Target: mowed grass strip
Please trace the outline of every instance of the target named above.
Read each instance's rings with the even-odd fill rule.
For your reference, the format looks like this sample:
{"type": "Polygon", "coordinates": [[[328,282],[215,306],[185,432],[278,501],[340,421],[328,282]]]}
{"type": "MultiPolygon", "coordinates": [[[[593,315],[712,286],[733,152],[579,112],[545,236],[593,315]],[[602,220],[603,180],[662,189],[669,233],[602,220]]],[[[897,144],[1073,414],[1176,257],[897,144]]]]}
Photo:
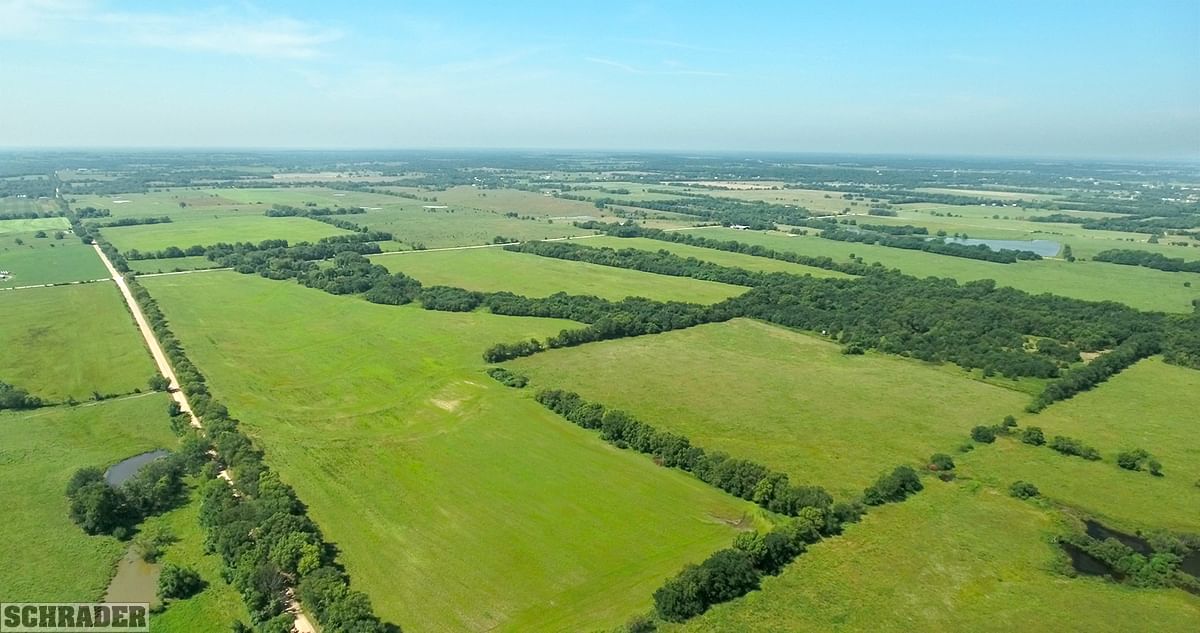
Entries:
{"type": "Polygon", "coordinates": [[[1051,538],[1068,530],[1033,502],[1020,502],[992,489],[979,490],[926,478],[926,489],[901,503],[872,509],[862,523],[850,526],[844,535],[814,546],[776,577],[764,579],[761,590],[715,608],[684,625],[660,628],[664,633],[873,631],[879,633],[925,631],[1009,632],[1014,631],[1067,631],[1085,633],[1140,631],[1183,633],[1195,630],[1200,618],[1200,600],[1177,589],[1138,589],[1088,577],[1070,578],[1061,572],[1068,564],[1051,538]]]}
{"type": "MultiPolygon", "coordinates": [[[[371,260],[395,272],[402,272],[419,280],[426,285],[446,285],[481,291],[507,291],[533,297],[547,296],[559,292],[597,296],[617,300],[633,295],[666,301],[682,301],[706,304],[714,303],[745,292],[746,288],[721,283],[677,277],[506,251],[499,247],[447,251],[421,252],[376,256],[371,260]]],[[[592,237],[579,243],[591,242],[592,237]]]]}
{"type": "Polygon", "coordinates": [[[1093,301],[1113,300],[1140,309],[1173,312],[1191,312],[1193,299],[1200,298],[1200,273],[1164,273],[1152,269],[1085,261],[1048,260],[1002,264],[876,245],[834,241],[812,236],[791,236],[776,232],[741,231],[722,228],[696,229],[695,234],[714,239],[734,240],[812,256],[826,256],[844,262],[852,253],[869,263],[879,261],[884,265],[918,277],[932,276],[957,279],[961,282],[992,278],[998,285],[1014,287],[1034,294],[1047,293],[1093,301]],[[1190,287],[1183,284],[1191,278],[1196,278],[1190,287]]]}
{"type": "Polygon", "coordinates": [[[164,394],[148,394],[124,399],[70,407],[54,407],[25,412],[0,412],[0,495],[5,507],[5,538],[0,540],[0,585],[7,600],[36,601],[91,601],[100,599],[127,545],[110,536],[88,536],[70,520],[65,488],[74,471],[85,466],[107,466],[144,451],[175,446],[176,440],[169,428],[167,415],[168,397],[164,394]]]}
{"type": "Polygon", "coordinates": [[[107,271],[92,247],[84,244],[68,231],[62,240],[54,239],[54,231],[47,231],[49,237],[41,238],[34,237],[37,232],[0,234],[0,270],[9,271],[5,279],[0,279],[0,289],[95,280],[109,277],[107,271]]]}
{"type": "Polygon", "coordinates": [[[146,389],[148,379],[157,371],[114,282],[97,283],[0,292],[0,304],[5,314],[0,324],[0,380],[21,387],[42,398],[58,401],[71,397],[81,400],[89,399],[94,391],[104,394],[129,392],[137,388],[146,389]]]}
{"type": "Polygon", "coordinates": [[[1018,479],[1034,482],[1045,495],[1058,502],[1075,507],[1129,530],[1161,528],[1200,532],[1200,439],[1196,432],[1196,412],[1200,410],[1200,371],[1166,364],[1160,358],[1145,359],[1092,390],[1051,406],[1039,414],[1018,416],[1020,426],[1041,426],[1048,440],[1056,434],[1077,438],[1101,451],[1104,461],[1094,462],[1059,454],[1046,447],[1032,447],[1013,440],[1001,440],[990,446],[982,446],[963,457],[964,473],[1003,487],[1018,479]],[[1163,477],[1120,469],[1116,464],[1116,453],[1133,448],[1144,448],[1163,464],[1163,477]]]}
{"type": "Polygon", "coordinates": [[[575,324],[565,321],[426,311],[416,306],[379,306],[351,297],[337,297],[296,285],[226,272],[143,279],[213,389],[265,449],[268,462],[293,486],[329,539],[337,544],[356,587],[369,593],[381,615],[410,631],[583,630],[609,628],[650,607],[652,592],[685,563],[698,561],[732,541],[736,522],[754,509],[683,473],[658,467],[644,456],[617,449],[546,411],[526,393],[501,386],[484,375],[480,352],[494,342],[548,335],[575,324]]]}
{"type": "Polygon", "coordinates": [[[992,424],[1025,405],[1029,396],[970,379],[962,373],[884,354],[842,355],[838,344],[753,320],[738,319],[652,336],[624,339],[547,352],[509,363],[515,370],[528,373],[538,386],[575,390],[587,399],[627,410],[653,426],[687,435],[697,445],[755,461],[789,474],[793,482],[823,485],[837,496],[857,496],[881,471],[901,463],[923,464],[931,453],[957,447],[975,424],[992,424]]]}
{"type": "Polygon", "coordinates": [[[115,247],[124,252],[134,249],[145,252],[158,250],[171,246],[183,248],[194,245],[209,245],[221,242],[258,242],[269,239],[285,239],[293,243],[303,241],[315,241],[324,237],[350,233],[345,230],[307,218],[299,217],[270,217],[254,215],[241,217],[223,217],[185,222],[105,228],[101,232],[115,247]]]}
{"type": "MultiPolygon", "coordinates": [[[[689,257],[725,266],[743,268],[748,270],[766,272],[783,272],[796,275],[810,275],[817,277],[850,278],[849,274],[763,257],[646,238],[622,238],[605,236],[589,239],[581,244],[591,247],[606,247],[615,249],[630,248],[651,251],[665,250],[681,257],[689,257]]],[[[704,233],[693,233],[703,238],[704,233]]]]}

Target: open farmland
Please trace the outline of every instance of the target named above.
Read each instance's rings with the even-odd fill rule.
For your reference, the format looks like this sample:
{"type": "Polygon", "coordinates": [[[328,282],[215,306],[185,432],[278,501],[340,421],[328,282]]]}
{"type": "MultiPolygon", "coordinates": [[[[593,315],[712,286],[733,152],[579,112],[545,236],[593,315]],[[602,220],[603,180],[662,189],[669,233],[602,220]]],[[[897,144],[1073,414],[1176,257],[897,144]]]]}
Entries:
{"type": "Polygon", "coordinates": [[[349,233],[343,229],[302,217],[285,217],[248,216],[235,218],[216,218],[174,223],[104,228],[104,235],[120,250],[150,252],[173,246],[184,248],[194,245],[208,246],[220,242],[258,242],[269,239],[284,239],[290,242],[315,241],[320,238],[349,233]]]}
{"type": "Polygon", "coordinates": [[[0,234],[0,269],[8,272],[0,281],[0,289],[48,284],[55,284],[85,281],[107,278],[108,274],[92,247],[84,244],[68,231],[62,239],[56,239],[54,231],[47,231],[48,236],[41,238],[35,237],[36,232],[0,234]]]}
{"type": "Polygon", "coordinates": [[[966,378],[962,371],[928,367],[916,362],[882,355],[846,356],[835,343],[758,322],[742,319],[658,335],[593,344],[583,348],[555,350],[511,363],[514,369],[528,373],[538,386],[577,390],[584,398],[627,410],[651,424],[686,435],[706,449],[725,451],[736,457],[753,458],[790,475],[793,481],[823,485],[837,495],[857,494],[882,470],[897,463],[919,463],[931,453],[955,448],[974,424],[992,423],[1023,406],[1029,396],[966,378]]]}
{"type": "Polygon", "coordinates": [[[67,231],[70,227],[69,222],[64,217],[48,217],[46,218],[18,219],[0,220],[0,235],[16,233],[35,233],[39,231],[67,231]]]}
{"type": "Polygon", "coordinates": [[[101,599],[118,560],[127,546],[111,536],[87,536],[70,520],[64,490],[72,474],[83,465],[106,466],[145,451],[173,446],[176,441],[166,420],[167,396],[160,394],[147,395],[74,407],[56,407],[26,412],[0,412],[0,496],[6,503],[5,539],[0,540],[0,587],[8,594],[29,601],[88,601],[101,599]]]}
{"type": "MultiPolygon", "coordinates": [[[[646,238],[622,238],[605,236],[588,240],[585,245],[593,247],[606,247],[615,249],[630,248],[653,251],[664,250],[683,257],[691,257],[725,266],[742,268],[753,271],[772,272],[783,272],[796,275],[812,275],[818,277],[850,277],[844,273],[762,257],[646,238]]],[[[697,236],[705,236],[704,232],[697,232],[697,236]]]]}
{"type": "Polygon", "coordinates": [[[1031,447],[1014,440],[998,441],[995,446],[983,447],[962,458],[967,473],[986,481],[1003,485],[1017,479],[1034,481],[1047,497],[1133,531],[1158,527],[1200,532],[1200,486],[1200,443],[1194,427],[1195,417],[1186,413],[1200,411],[1200,372],[1163,363],[1159,358],[1144,360],[1110,380],[1103,387],[1052,406],[1039,414],[1019,416],[1020,426],[1040,426],[1048,439],[1056,434],[1077,438],[1101,451],[1103,461],[1094,462],[1059,454],[1046,447],[1031,447]],[[1115,462],[1117,452],[1141,447],[1163,463],[1163,477],[1120,469],[1115,462]]]}
{"type": "Polygon", "coordinates": [[[1200,273],[1170,273],[1130,266],[1118,266],[1101,262],[1048,260],[1002,264],[869,244],[841,242],[810,236],[792,236],[777,232],[759,232],[717,228],[699,230],[696,234],[715,239],[728,239],[813,256],[826,256],[845,262],[852,253],[868,263],[878,261],[884,265],[918,277],[931,276],[953,278],[962,282],[991,278],[1000,285],[1013,287],[1033,294],[1050,293],[1092,301],[1115,300],[1140,309],[1174,312],[1191,312],[1193,299],[1200,298],[1200,273]],[[1190,287],[1183,285],[1194,280],[1190,287]]]}
{"type": "Polygon", "coordinates": [[[6,350],[0,357],[0,381],[16,385],[42,398],[57,401],[73,398],[83,400],[90,398],[95,391],[101,394],[122,394],[147,387],[147,381],[156,371],[115,286],[110,282],[20,290],[0,293],[0,304],[4,310],[4,318],[0,320],[0,349],[6,350]]]}
{"type": "Polygon", "coordinates": [[[653,274],[586,263],[545,258],[529,254],[509,252],[497,247],[459,250],[394,254],[376,256],[371,260],[383,265],[393,272],[402,272],[429,285],[449,285],[479,291],[508,291],[534,297],[546,296],[559,292],[594,295],[616,300],[631,296],[640,296],[666,301],[681,301],[699,303],[714,303],[743,292],[744,288],[727,284],[653,274]]]}
{"type": "Polygon", "coordinates": [[[350,216],[340,216],[371,229],[394,233],[397,249],[436,248],[489,244],[499,237],[523,241],[529,240],[587,235],[594,232],[573,226],[570,221],[554,221],[543,219],[524,219],[509,217],[497,212],[460,208],[448,209],[425,209],[418,206],[407,205],[376,210],[350,216]]]}
{"type": "Polygon", "coordinates": [[[284,480],[293,485],[324,532],[338,544],[356,587],[368,591],[381,614],[411,630],[559,630],[611,626],[648,607],[652,590],[685,562],[697,561],[728,542],[751,506],[718,492],[688,475],[657,467],[647,458],[611,447],[548,412],[521,393],[502,387],[483,374],[479,351],[496,340],[545,336],[572,324],[562,321],[427,312],[415,306],[393,308],[228,271],[144,279],[215,391],[262,445],[284,480]]]}
{"type": "Polygon", "coordinates": [[[907,633],[934,630],[996,632],[1035,630],[1087,633],[1143,630],[1188,632],[1200,618],[1200,602],[1179,589],[1134,589],[1084,577],[1064,577],[1065,557],[1049,539],[1067,530],[1045,510],[987,489],[930,480],[926,490],[901,504],[877,510],[838,539],[822,543],[777,576],[764,581],[762,590],[720,606],[683,626],[663,627],[668,633],[742,631],[747,633],[789,631],[818,633],[833,630],[907,633]]]}

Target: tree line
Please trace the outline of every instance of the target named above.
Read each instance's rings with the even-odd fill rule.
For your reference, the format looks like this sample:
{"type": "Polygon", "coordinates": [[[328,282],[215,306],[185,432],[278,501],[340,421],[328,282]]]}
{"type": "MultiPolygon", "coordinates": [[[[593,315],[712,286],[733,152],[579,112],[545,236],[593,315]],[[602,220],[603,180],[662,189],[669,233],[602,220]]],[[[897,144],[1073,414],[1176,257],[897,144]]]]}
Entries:
{"type": "Polygon", "coordinates": [[[971,245],[948,242],[941,239],[915,237],[911,235],[897,235],[866,231],[853,231],[836,228],[825,228],[817,235],[821,238],[838,241],[860,243],[927,252],[937,254],[986,261],[996,263],[1009,264],[1024,260],[1041,260],[1041,256],[1031,251],[1006,249],[993,250],[985,244],[971,245]]]}
{"type": "Polygon", "coordinates": [[[10,409],[13,410],[21,410],[37,408],[43,406],[44,402],[41,398],[30,394],[25,390],[8,383],[0,381],[0,410],[10,409]]]}
{"type": "Polygon", "coordinates": [[[1188,261],[1181,258],[1169,258],[1164,255],[1141,250],[1117,249],[1109,249],[1092,256],[1092,260],[1123,265],[1140,266],[1168,272],[1183,272],[1200,273],[1200,260],[1188,261]]]}

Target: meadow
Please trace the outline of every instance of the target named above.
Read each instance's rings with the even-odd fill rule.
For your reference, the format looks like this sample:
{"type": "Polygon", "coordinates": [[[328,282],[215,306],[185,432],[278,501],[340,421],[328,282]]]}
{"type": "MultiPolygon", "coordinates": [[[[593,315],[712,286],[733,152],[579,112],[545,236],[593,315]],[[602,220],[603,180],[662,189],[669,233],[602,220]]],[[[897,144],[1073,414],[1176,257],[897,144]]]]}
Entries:
{"type": "Polygon", "coordinates": [[[1144,360],[1107,381],[1098,388],[1056,404],[1037,414],[1018,415],[1020,426],[1040,426],[1048,439],[1057,434],[1077,438],[1101,451],[1103,461],[1094,462],[1062,455],[1045,447],[1032,447],[1004,437],[991,446],[982,446],[961,458],[963,472],[984,482],[1004,486],[1018,479],[1034,482],[1046,497],[1130,531],[1160,528],[1200,532],[1200,485],[1200,443],[1194,427],[1195,412],[1200,410],[1200,372],[1167,364],[1156,358],[1144,360]],[[1154,455],[1163,465],[1163,477],[1120,469],[1115,462],[1117,452],[1140,447],[1154,455]]]}
{"type": "Polygon", "coordinates": [[[57,210],[58,206],[56,202],[48,198],[34,198],[10,196],[11,197],[0,197],[0,214],[15,213],[51,213],[57,210]]]}
{"type": "Polygon", "coordinates": [[[419,280],[426,285],[446,285],[481,291],[508,291],[532,297],[548,296],[557,292],[590,295],[616,300],[631,296],[638,296],[667,301],[682,301],[700,303],[715,303],[744,292],[745,288],[727,284],[661,275],[586,263],[546,258],[530,254],[509,252],[497,247],[447,251],[417,252],[373,256],[372,260],[394,272],[402,272],[419,280]]]}
{"type": "Polygon", "coordinates": [[[129,268],[139,274],[153,274],[205,269],[218,267],[218,264],[204,256],[189,256],[185,257],[160,259],[131,260],[127,261],[129,268]]]}
{"type": "Polygon", "coordinates": [[[56,284],[109,278],[107,271],[91,246],[84,244],[68,231],[63,240],[55,239],[52,232],[49,237],[37,238],[32,233],[11,233],[0,235],[0,270],[8,271],[6,278],[0,280],[0,289],[47,284],[56,284]]]}
{"type": "Polygon", "coordinates": [[[573,226],[570,221],[552,221],[544,219],[523,219],[508,217],[497,212],[458,208],[450,209],[424,209],[417,205],[389,206],[380,210],[370,210],[365,213],[341,217],[372,229],[390,232],[395,235],[395,250],[430,249],[492,243],[497,236],[521,241],[587,235],[595,232],[573,226]]]}
{"type": "Polygon", "coordinates": [[[918,277],[931,276],[953,278],[963,282],[981,279],[994,279],[998,285],[1014,287],[1031,293],[1050,293],[1092,301],[1115,300],[1140,309],[1173,312],[1191,312],[1193,299],[1200,298],[1200,273],[1167,273],[1146,268],[1085,261],[1046,260],[1002,264],[869,244],[841,242],[810,236],[791,236],[778,232],[743,231],[723,228],[695,229],[697,235],[715,239],[734,240],[812,256],[826,256],[845,262],[852,253],[868,263],[879,261],[884,265],[918,277]]]}
{"type": "Polygon", "coordinates": [[[926,489],[901,503],[875,509],[859,524],[849,526],[843,536],[815,545],[776,577],[764,580],[761,590],[722,605],[683,625],[659,627],[663,633],[874,631],[878,633],[924,631],[1056,631],[1086,633],[1138,631],[1177,632],[1193,631],[1200,618],[1200,602],[1179,589],[1139,589],[1085,577],[1067,577],[1065,557],[1051,539],[1070,528],[1034,502],[1021,502],[995,490],[926,479],[926,489]]]}
{"type": "Polygon", "coordinates": [[[260,215],[248,215],[241,217],[219,217],[172,223],[104,228],[103,235],[120,250],[156,251],[171,246],[186,248],[193,245],[209,245],[221,242],[236,242],[240,241],[257,242],[268,239],[285,239],[293,243],[303,241],[315,241],[321,238],[350,233],[345,230],[307,218],[299,217],[268,217],[260,215]]]}
{"type": "Polygon", "coordinates": [[[960,445],[973,425],[994,423],[1024,406],[1029,396],[970,379],[963,373],[883,354],[843,355],[839,346],[827,340],[751,320],[740,319],[657,335],[590,344],[582,347],[554,350],[509,363],[511,368],[529,375],[537,387],[563,388],[579,392],[584,398],[627,410],[652,425],[688,436],[697,445],[755,461],[789,474],[793,482],[822,485],[839,497],[857,495],[884,470],[902,463],[922,465],[933,452],[948,452],[960,445]]]}
{"type": "Polygon", "coordinates": [[[4,318],[0,320],[0,348],[7,351],[0,356],[0,380],[18,386],[44,399],[59,401],[72,397],[78,400],[90,399],[94,390],[103,394],[122,394],[147,387],[147,381],[156,371],[150,356],[113,282],[97,283],[11,291],[0,294],[0,301],[4,308],[4,318]]]}
{"type": "Polygon", "coordinates": [[[613,626],[649,608],[652,591],[685,562],[696,562],[729,543],[736,523],[755,510],[683,473],[660,468],[646,457],[617,449],[543,409],[527,393],[503,387],[484,374],[480,351],[496,341],[545,336],[575,324],[564,321],[425,311],[416,306],[379,306],[351,297],[337,297],[296,285],[226,272],[144,279],[215,393],[265,449],[268,461],[297,492],[327,537],[338,545],[355,587],[370,593],[379,613],[409,630],[573,630],[613,626]]]}
{"type": "Polygon", "coordinates": [[[21,219],[0,220],[0,236],[12,233],[34,233],[40,230],[49,231],[61,230],[66,231],[70,229],[70,225],[65,217],[57,217],[21,219]]]}
{"type": "MultiPolygon", "coordinates": [[[[664,250],[682,257],[689,257],[711,262],[724,266],[737,267],[755,271],[770,272],[783,272],[796,275],[809,275],[820,277],[849,278],[847,274],[810,266],[750,255],[644,238],[622,238],[606,236],[580,242],[590,247],[629,248],[652,251],[664,250]]],[[[695,233],[701,237],[705,233],[695,233]]]]}
{"type": "Polygon", "coordinates": [[[7,601],[88,601],[100,599],[127,545],[110,536],[88,536],[69,519],[65,488],[74,471],[86,465],[105,466],[149,450],[174,446],[177,440],[170,430],[166,414],[168,399],[165,394],[146,394],[122,399],[69,407],[44,408],[27,412],[0,412],[0,498],[5,502],[5,538],[0,541],[0,583],[7,601]]]}

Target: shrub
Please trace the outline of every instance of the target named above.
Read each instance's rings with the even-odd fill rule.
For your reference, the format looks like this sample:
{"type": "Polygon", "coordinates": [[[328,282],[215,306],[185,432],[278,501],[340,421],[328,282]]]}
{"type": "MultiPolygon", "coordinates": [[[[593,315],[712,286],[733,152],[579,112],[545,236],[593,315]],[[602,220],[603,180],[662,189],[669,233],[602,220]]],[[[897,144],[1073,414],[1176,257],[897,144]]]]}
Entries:
{"type": "Polygon", "coordinates": [[[934,470],[945,471],[951,470],[955,468],[955,465],[951,456],[943,453],[935,453],[930,458],[929,464],[934,470]]]}
{"type": "Polygon", "coordinates": [[[1007,415],[1003,420],[1003,427],[1017,427],[1017,421],[1013,415],[1007,415]]]}
{"type": "Polygon", "coordinates": [[[1017,481],[1010,485],[1009,491],[1011,495],[1019,499],[1026,499],[1038,496],[1040,493],[1037,487],[1031,483],[1023,481],[1017,481]]]}
{"type": "Polygon", "coordinates": [[[1120,452],[1116,458],[1118,466],[1124,469],[1136,471],[1141,470],[1143,462],[1149,458],[1149,454],[1144,450],[1139,448],[1120,452]]]}
{"type": "Polygon", "coordinates": [[[996,435],[994,427],[980,425],[975,427],[971,431],[971,438],[977,442],[984,443],[994,443],[996,435]]]}
{"type": "Polygon", "coordinates": [[[878,505],[889,502],[901,501],[910,494],[920,491],[923,487],[916,472],[910,466],[898,466],[890,473],[882,476],[871,486],[864,490],[863,502],[869,505],[878,505]]]}
{"type": "Polygon", "coordinates": [[[1099,453],[1094,447],[1088,446],[1076,439],[1063,436],[1055,436],[1048,445],[1052,449],[1064,454],[1078,456],[1088,460],[1094,461],[1102,459],[1099,453]]]}
{"type": "Polygon", "coordinates": [[[204,582],[195,570],[168,563],[162,569],[158,583],[157,594],[160,600],[188,598],[202,590],[204,586],[204,582]]]}
{"type": "Polygon", "coordinates": [[[1044,445],[1046,441],[1043,431],[1040,427],[1032,426],[1023,430],[1020,437],[1021,441],[1027,444],[1038,446],[1044,445]]]}

